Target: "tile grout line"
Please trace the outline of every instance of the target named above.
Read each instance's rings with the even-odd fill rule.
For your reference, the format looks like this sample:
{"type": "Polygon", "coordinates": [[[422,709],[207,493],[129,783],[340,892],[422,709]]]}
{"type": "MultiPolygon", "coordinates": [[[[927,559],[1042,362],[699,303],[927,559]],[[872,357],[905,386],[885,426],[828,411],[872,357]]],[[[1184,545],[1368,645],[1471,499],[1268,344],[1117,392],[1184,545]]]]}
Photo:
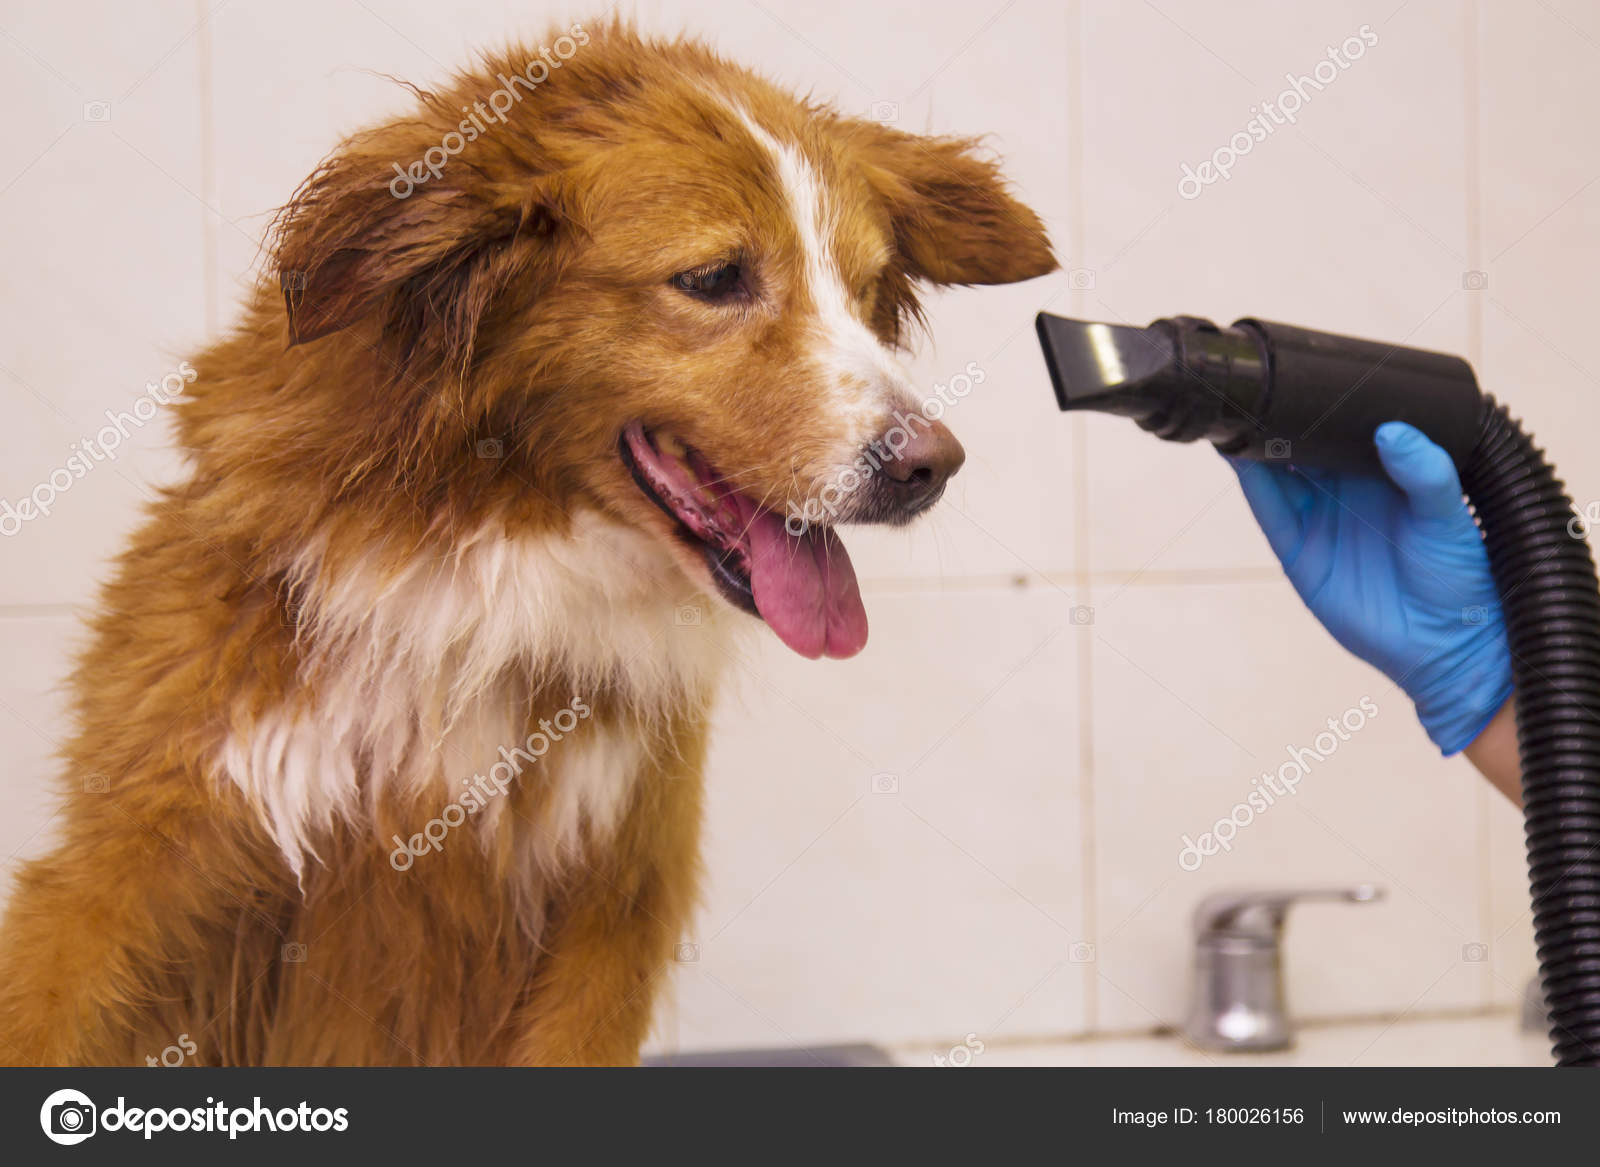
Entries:
{"type": "MultiPolygon", "coordinates": [[[[1081,637],[1076,662],[1079,745],[1078,757],[1081,918],[1085,935],[1098,957],[1097,912],[1097,862],[1093,752],[1093,637],[1081,637]]],[[[1081,0],[1069,0],[1066,9],[1067,89],[1068,253],[1082,263],[1087,243],[1084,210],[1082,148],[1084,124],[1082,79],[1083,15],[1081,0]]],[[[1073,541],[1074,547],[1073,588],[1080,604],[1090,605],[1093,597],[1090,545],[1089,479],[1087,463],[1087,427],[1081,415],[1070,418],[1074,489],[1073,541]]],[[[1097,1032],[1099,1025],[1098,977],[1092,975],[1093,961],[1084,965],[1082,1023],[1087,1034],[1097,1032]]]]}
{"type": "Polygon", "coordinates": [[[68,603],[23,603],[19,604],[0,604],[0,620],[51,617],[75,617],[88,611],[90,606],[68,603]]]}
{"type": "MultiPolygon", "coordinates": [[[[1481,84],[1482,14],[1479,0],[1470,0],[1464,7],[1463,67],[1465,132],[1464,141],[1466,244],[1469,270],[1478,271],[1483,258],[1481,136],[1479,89],[1481,84]]],[[[1487,784],[1479,784],[1475,806],[1478,864],[1478,912],[1484,937],[1494,934],[1494,888],[1489,807],[1487,784]]],[[[1467,335],[1468,359],[1475,368],[1483,368],[1483,319],[1482,296],[1469,296],[1467,304],[1467,335]]],[[[1482,977],[1481,997],[1486,1008],[1494,1004],[1495,989],[1493,977],[1482,977]]]]}
{"type": "Polygon", "coordinates": [[[218,232],[212,211],[206,208],[217,206],[215,155],[213,61],[213,42],[207,0],[195,0],[199,21],[197,53],[198,63],[197,73],[200,147],[200,185],[204,204],[201,208],[201,247],[204,335],[208,338],[215,334],[218,324],[218,299],[219,281],[218,232]]]}
{"type": "Polygon", "coordinates": [[[859,579],[864,592],[881,595],[912,591],[929,592],[958,592],[984,590],[1024,590],[1037,584],[1065,591],[1076,585],[1080,577],[1087,576],[1097,584],[1116,585],[1120,588],[1168,586],[1235,586],[1246,583],[1284,583],[1282,568],[1264,565],[1259,567],[1146,570],[1123,569],[1098,571],[1071,569],[1033,573],[901,576],[864,576],[859,579]]]}
{"type": "MultiPolygon", "coordinates": [[[[1183,568],[1171,572],[1087,571],[1048,572],[1036,577],[1042,585],[1084,590],[1094,585],[1114,585],[1132,587],[1199,587],[1234,586],[1243,583],[1276,583],[1282,580],[1281,568],[1183,568]]],[[[907,594],[968,594],[976,592],[1028,590],[1034,583],[1018,584],[1015,576],[993,575],[862,578],[862,594],[872,596],[889,596],[907,594]]],[[[0,620],[81,615],[93,610],[93,599],[78,602],[26,601],[0,604],[0,620]]],[[[1072,469],[1074,490],[1080,490],[1087,477],[1084,465],[1087,431],[1078,418],[1068,418],[1073,426],[1073,456],[1079,464],[1072,469]]],[[[1077,529],[1078,516],[1074,516],[1074,547],[1087,549],[1088,521],[1085,513],[1082,532],[1077,529]]],[[[1075,556],[1086,555],[1086,550],[1075,550],[1075,556]]]]}
{"type": "MultiPolygon", "coordinates": [[[[1512,1019],[1518,1017],[1517,1008],[1501,1005],[1486,1007],[1473,1005],[1418,1009],[1402,1016],[1392,1012],[1360,1012],[1343,1015],[1327,1014],[1296,1018],[1297,1031],[1324,1033],[1378,1025],[1422,1025],[1492,1019],[1512,1019]]],[[[1070,1032],[1046,1032],[997,1038],[991,1043],[995,1048],[1016,1050],[1057,1046],[1080,1048],[1101,1044],[1128,1042],[1164,1042],[1181,1049],[1185,1046],[1172,1025],[1162,1023],[1157,1025],[1115,1027],[1089,1034],[1070,1032]]],[[[921,1054],[929,1046],[940,1046],[948,1037],[935,1036],[884,1040],[879,1045],[893,1053],[921,1054]]],[[[1246,1054],[1246,1066],[1253,1055],[1246,1054]]]]}
{"type": "MultiPolygon", "coordinates": [[[[1481,64],[1481,29],[1479,0],[1470,0],[1464,9],[1465,32],[1464,41],[1465,134],[1464,145],[1466,243],[1469,270],[1477,271],[1483,257],[1480,116],[1479,96],[1481,64]]],[[[1468,297],[1467,320],[1468,334],[1467,339],[1468,357],[1475,367],[1481,367],[1483,315],[1482,296],[1468,297]]]]}

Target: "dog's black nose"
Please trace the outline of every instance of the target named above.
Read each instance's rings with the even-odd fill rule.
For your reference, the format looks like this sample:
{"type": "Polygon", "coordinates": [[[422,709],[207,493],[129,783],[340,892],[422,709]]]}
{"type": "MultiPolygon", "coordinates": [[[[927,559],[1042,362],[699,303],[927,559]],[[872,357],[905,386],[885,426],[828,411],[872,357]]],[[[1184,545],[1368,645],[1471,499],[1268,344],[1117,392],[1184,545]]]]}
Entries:
{"type": "Polygon", "coordinates": [[[926,425],[906,427],[915,430],[910,441],[902,446],[896,456],[884,464],[884,471],[896,502],[907,514],[914,514],[932,504],[941,495],[947,481],[964,464],[965,450],[947,427],[937,420],[926,420],[926,425]]]}

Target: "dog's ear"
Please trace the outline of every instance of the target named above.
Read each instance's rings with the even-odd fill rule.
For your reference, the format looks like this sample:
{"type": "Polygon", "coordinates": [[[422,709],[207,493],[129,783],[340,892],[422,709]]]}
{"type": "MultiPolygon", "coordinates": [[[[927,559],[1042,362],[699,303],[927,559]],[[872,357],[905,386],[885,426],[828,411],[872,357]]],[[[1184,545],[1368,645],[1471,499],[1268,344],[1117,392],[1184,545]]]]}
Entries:
{"type": "Polygon", "coordinates": [[[445,362],[464,369],[470,361],[479,320],[498,292],[513,278],[540,264],[561,219],[553,180],[533,180],[514,189],[493,183],[458,159],[456,176],[447,170],[414,182],[392,160],[354,142],[327,159],[300,187],[273,224],[273,268],[286,302],[291,346],[313,341],[381,311],[386,338],[397,341],[408,358],[424,346],[445,362]]]}
{"type": "Polygon", "coordinates": [[[892,221],[896,246],[911,276],[937,284],[997,284],[1015,282],[1047,274],[1058,266],[1040,218],[1010,194],[998,168],[973,140],[915,136],[873,123],[852,120],[847,129],[870,184],[886,204],[892,221]]]}

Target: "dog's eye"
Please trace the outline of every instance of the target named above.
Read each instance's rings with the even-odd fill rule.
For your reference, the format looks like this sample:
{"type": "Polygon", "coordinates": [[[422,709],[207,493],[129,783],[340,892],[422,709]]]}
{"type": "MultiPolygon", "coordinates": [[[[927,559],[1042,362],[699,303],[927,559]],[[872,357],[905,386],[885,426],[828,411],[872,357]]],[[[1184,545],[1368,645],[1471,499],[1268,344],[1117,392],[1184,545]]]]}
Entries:
{"type": "Polygon", "coordinates": [[[676,274],[671,281],[675,288],[698,299],[714,302],[725,302],[743,294],[745,287],[740,266],[734,263],[719,263],[676,274]]]}

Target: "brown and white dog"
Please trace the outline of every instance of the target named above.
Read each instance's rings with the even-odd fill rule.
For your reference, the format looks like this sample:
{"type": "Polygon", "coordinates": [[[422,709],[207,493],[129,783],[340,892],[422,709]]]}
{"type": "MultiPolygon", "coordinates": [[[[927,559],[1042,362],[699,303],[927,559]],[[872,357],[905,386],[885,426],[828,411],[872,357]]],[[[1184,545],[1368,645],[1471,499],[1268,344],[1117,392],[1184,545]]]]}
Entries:
{"type": "MultiPolygon", "coordinates": [[[[794,99],[693,42],[654,43],[616,26],[562,30],[553,49],[499,55],[420,100],[415,113],[347,140],[296,192],[273,233],[276,286],[258,289],[234,332],[193,359],[198,378],[174,410],[191,474],[154,505],[106,586],[73,681],[75,715],[60,845],[22,870],[0,937],[0,1057],[11,1063],[137,1064],[186,1035],[200,1064],[578,1064],[634,1062],[695,892],[706,722],[727,637],[753,613],[801,655],[847,657],[864,645],[867,622],[849,560],[832,526],[786,520],[920,404],[894,355],[918,313],[919,285],[1002,283],[1041,275],[1056,266],[1040,224],[967,141],[916,137],[794,99]],[[714,596],[697,628],[675,624],[677,607],[703,591],[714,596]]],[[[838,520],[905,522],[933,503],[963,455],[947,428],[915,416],[901,442],[849,496],[838,520]]]]}

